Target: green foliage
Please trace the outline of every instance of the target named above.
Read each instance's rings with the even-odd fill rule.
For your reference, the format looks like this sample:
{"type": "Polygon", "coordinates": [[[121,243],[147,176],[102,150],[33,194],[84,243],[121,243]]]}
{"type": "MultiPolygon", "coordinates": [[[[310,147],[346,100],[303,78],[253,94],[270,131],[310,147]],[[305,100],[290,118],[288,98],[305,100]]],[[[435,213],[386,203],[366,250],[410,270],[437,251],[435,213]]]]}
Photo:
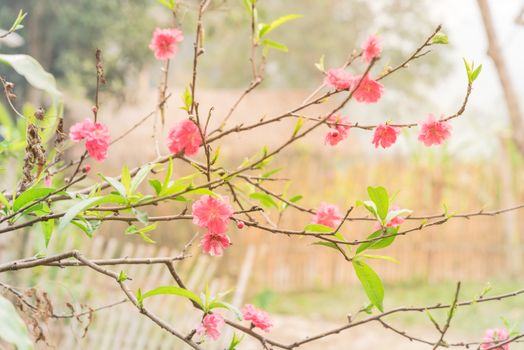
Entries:
{"type": "Polygon", "coordinates": [[[431,41],[431,44],[447,44],[449,43],[448,38],[448,36],[442,32],[438,32],[435,36],[434,35],[431,41]]]}
{"type": "Polygon", "coordinates": [[[469,84],[470,83],[471,84],[476,80],[480,73],[482,69],[482,65],[479,65],[479,66],[475,68],[475,63],[472,61],[470,64],[464,57],[463,59],[466,70],[469,84]]]}
{"type": "Polygon", "coordinates": [[[26,326],[14,307],[9,300],[0,295],[0,338],[10,343],[15,345],[18,350],[30,350],[34,348],[33,344],[26,326]]]}
{"type": "Polygon", "coordinates": [[[382,312],[384,311],[383,306],[384,292],[384,288],[381,280],[377,273],[368,265],[359,259],[355,259],[352,263],[356,274],[362,285],[366,294],[371,302],[375,307],[382,312]]]}
{"type": "Polygon", "coordinates": [[[147,298],[158,295],[176,295],[181,296],[193,301],[199,305],[203,310],[204,304],[201,298],[192,292],[186,289],[174,286],[161,286],[142,294],[143,293],[138,293],[137,298],[140,305],[142,305],[144,300],[147,298]]]}
{"type": "Polygon", "coordinates": [[[306,232],[321,233],[329,233],[333,232],[333,229],[330,227],[320,224],[309,224],[304,227],[304,231],[306,232]]]}
{"type": "Polygon", "coordinates": [[[265,208],[274,208],[278,209],[278,204],[274,201],[273,197],[265,193],[260,192],[250,193],[249,197],[257,201],[265,208]]]}
{"type": "Polygon", "coordinates": [[[240,337],[237,336],[235,332],[228,347],[228,350],[237,350],[237,347],[243,339],[244,337],[244,335],[243,335],[240,337]]]}
{"type": "Polygon", "coordinates": [[[369,186],[367,190],[371,201],[375,204],[377,219],[381,219],[379,220],[383,223],[387,222],[385,220],[388,213],[389,205],[389,197],[385,188],[381,187],[373,187],[369,186]]]}
{"type": "Polygon", "coordinates": [[[387,247],[392,244],[396,237],[395,235],[398,231],[400,227],[388,227],[388,228],[377,230],[367,237],[368,240],[374,239],[379,237],[383,235],[388,236],[382,239],[371,242],[365,242],[360,244],[356,251],[357,255],[358,254],[368,249],[381,249],[387,247]]]}

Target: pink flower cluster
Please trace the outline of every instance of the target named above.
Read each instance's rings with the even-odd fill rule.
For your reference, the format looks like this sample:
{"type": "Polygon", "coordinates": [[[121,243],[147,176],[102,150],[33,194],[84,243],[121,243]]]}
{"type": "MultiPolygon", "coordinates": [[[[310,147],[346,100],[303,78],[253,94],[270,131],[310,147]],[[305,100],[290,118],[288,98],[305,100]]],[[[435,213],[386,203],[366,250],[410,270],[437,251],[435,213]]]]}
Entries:
{"type": "Polygon", "coordinates": [[[379,145],[383,148],[387,148],[395,143],[400,132],[400,130],[398,127],[394,127],[387,124],[380,124],[375,129],[374,134],[372,142],[377,149],[379,145]]]}
{"type": "Polygon", "coordinates": [[[167,60],[173,58],[177,54],[178,50],[177,44],[181,42],[184,38],[181,30],[177,28],[172,28],[164,29],[156,28],[149,46],[150,49],[153,50],[156,59],[161,60],[167,60]]]}
{"type": "Polygon", "coordinates": [[[449,122],[440,120],[436,120],[433,114],[429,114],[427,120],[421,124],[420,128],[421,128],[418,138],[424,145],[428,146],[435,145],[439,145],[445,141],[450,136],[452,127],[449,122]]]}
{"type": "Polygon", "coordinates": [[[202,143],[202,138],[199,130],[197,125],[193,121],[186,119],[174,125],[170,131],[168,137],[168,147],[172,154],[178,154],[184,151],[184,154],[189,156],[194,155],[198,152],[199,148],[202,143]]]}
{"type": "Polygon", "coordinates": [[[225,322],[222,316],[218,314],[211,313],[204,316],[202,322],[199,326],[196,331],[198,335],[202,336],[206,335],[210,337],[214,340],[216,340],[220,337],[221,333],[221,328],[224,326],[225,322]]]}
{"type": "Polygon", "coordinates": [[[204,252],[214,256],[221,256],[224,249],[228,248],[231,244],[230,238],[226,235],[227,226],[234,211],[225,196],[223,199],[207,195],[203,195],[199,200],[193,203],[192,207],[193,219],[193,223],[200,227],[208,228],[208,232],[204,236],[201,241],[201,245],[204,252]]]}
{"type": "Polygon", "coordinates": [[[106,159],[108,155],[107,153],[110,143],[110,135],[107,126],[99,122],[94,123],[91,119],[87,118],[83,121],[75,124],[70,128],[70,137],[72,141],[79,142],[85,139],[85,146],[89,156],[98,161],[102,161],[106,159]]]}
{"type": "Polygon", "coordinates": [[[273,325],[269,316],[267,312],[256,308],[253,304],[247,304],[241,309],[243,316],[244,320],[250,321],[253,326],[258,328],[264,331],[268,332],[271,327],[273,325]]]}
{"type": "Polygon", "coordinates": [[[379,56],[382,51],[382,43],[381,39],[374,35],[370,35],[362,45],[362,57],[365,62],[369,63],[375,58],[379,56]]]}
{"type": "Polygon", "coordinates": [[[329,145],[334,146],[344,139],[348,137],[348,131],[351,127],[347,117],[342,117],[339,115],[332,115],[327,119],[327,123],[330,128],[334,128],[326,134],[324,142],[329,145]]]}
{"type": "Polygon", "coordinates": [[[351,90],[355,89],[353,96],[357,102],[370,103],[375,103],[380,99],[383,93],[383,85],[375,80],[369,78],[369,75],[353,77],[351,74],[342,69],[329,69],[327,73],[324,83],[338,90],[351,90]]]}
{"type": "Polygon", "coordinates": [[[321,203],[321,204],[311,222],[315,224],[320,224],[335,229],[341,222],[342,216],[337,206],[331,204],[325,203],[321,203]]]}
{"type": "MultiPolygon", "coordinates": [[[[502,328],[502,329],[495,328],[493,329],[487,329],[484,337],[482,341],[481,349],[488,349],[493,347],[497,345],[497,343],[505,341],[509,339],[509,333],[506,329],[502,328]]],[[[496,350],[509,350],[510,346],[509,343],[500,346],[494,349],[496,350]]]]}

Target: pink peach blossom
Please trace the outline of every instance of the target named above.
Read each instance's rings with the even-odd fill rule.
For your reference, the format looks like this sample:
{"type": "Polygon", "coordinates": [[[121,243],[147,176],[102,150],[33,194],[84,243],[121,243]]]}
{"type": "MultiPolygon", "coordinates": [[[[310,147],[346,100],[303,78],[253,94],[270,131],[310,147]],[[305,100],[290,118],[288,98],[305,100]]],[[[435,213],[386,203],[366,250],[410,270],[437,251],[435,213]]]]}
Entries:
{"type": "Polygon", "coordinates": [[[227,197],[222,198],[218,198],[208,195],[203,195],[199,200],[193,203],[192,207],[193,219],[193,223],[200,227],[206,227],[210,233],[224,233],[227,229],[227,225],[234,211],[228,201],[227,197]]]}
{"type": "Polygon", "coordinates": [[[325,203],[321,203],[321,204],[315,215],[312,220],[312,223],[319,224],[335,229],[340,223],[342,218],[340,211],[336,205],[325,203]]]}
{"type": "Polygon", "coordinates": [[[243,318],[247,321],[251,321],[252,325],[264,331],[268,332],[270,327],[272,327],[272,323],[268,313],[262,310],[258,309],[252,304],[246,304],[242,309],[243,318]]]}
{"type": "Polygon", "coordinates": [[[174,127],[170,130],[168,137],[168,147],[172,154],[177,154],[183,151],[185,155],[191,156],[197,153],[202,142],[202,138],[199,130],[197,125],[193,121],[186,119],[174,125],[174,127]]]}
{"type": "MultiPolygon", "coordinates": [[[[487,329],[484,337],[482,341],[483,342],[481,346],[482,349],[487,349],[497,345],[497,343],[505,341],[509,339],[509,333],[506,329],[502,328],[502,329],[495,328],[493,329],[487,329]]],[[[509,343],[496,348],[495,350],[509,350],[509,343]]]]}
{"type": "Polygon", "coordinates": [[[225,322],[223,318],[220,314],[211,313],[204,316],[202,322],[197,329],[197,334],[201,336],[206,335],[210,337],[214,340],[216,340],[220,337],[221,333],[221,328],[224,326],[225,322]]]}
{"type": "Polygon", "coordinates": [[[375,130],[374,135],[372,142],[378,149],[379,145],[383,148],[387,148],[395,143],[400,132],[399,128],[391,126],[387,124],[382,124],[377,126],[375,130]]]}
{"type": "Polygon", "coordinates": [[[52,176],[48,175],[44,177],[44,186],[47,187],[52,187],[52,176]]]}
{"type": "Polygon", "coordinates": [[[164,29],[156,28],[149,46],[150,49],[153,50],[156,59],[161,60],[165,60],[170,59],[174,57],[178,51],[178,47],[177,44],[183,40],[183,34],[181,30],[177,28],[172,28],[164,29]]]}
{"type": "Polygon", "coordinates": [[[343,69],[329,69],[325,78],[324,83],[329,86],[333,87],[337,90],[346,90],[352,87],[353,82],[353,78],[351,74],[347,72],[343,69]]]}
{"type": "Polygon", "coordinates": [[[203,237],[200,243],[202,247],[203,252],[208,254],[212,256],[222,256],[223,250],[228,248],[231,244],[230,238],[224,233],[213,233],[209,230],[203,237]]]}
{"type": "Polygon", "coordinates": [[[102,161],[106,159],[108,150],[110,143],[110,135],[107,126],[99,122],[94,122],[87,118],[84,121],[77,123],[70,128],[70,137],[74,142],[78,142],[84,139],[86,139],[85,146],[89,156],[98,161],[102,161]]]}
{"type": "Polygon", "coordinates": [[[348,136],[348,131],[350,127],[350,123],[346,117],[342,117],[339,115],[332,115],[328,117],[326,122],[330,128],[334,128],[336,130],[330,130],[326,135],[324,140],[325,144],[333,146],[337,144],[348,136]]]}
{"type": "Polygon", "coordinates": [[[439,145],[445,141],[450,135],[452,128],[450,122],[440,120],[436,120],[433,114],[429,114],[427,120],[420,125],[421,130],[418,139],[422,142],[427,146],[435,145],[439,145]]]}
{"type": "Polygon", "coordinates": [[[381,97],[383,93],[383,85],[375,80],[370,79],[368,75],[366,75],[362,78],[357,76],[354,81],[355,86],[359,84],[354,93],[353,96],[357,102],[374,103],[378,101],[381,97]]]}
{"type": "Polygon", "coordinates": [[[382,43],[380,39],[376,36],[374,35],[370,35],[362,45],[362,56],[364,61],[368,63],[370,63],[375,57],[379,56],[382,50],[382,43]]]}

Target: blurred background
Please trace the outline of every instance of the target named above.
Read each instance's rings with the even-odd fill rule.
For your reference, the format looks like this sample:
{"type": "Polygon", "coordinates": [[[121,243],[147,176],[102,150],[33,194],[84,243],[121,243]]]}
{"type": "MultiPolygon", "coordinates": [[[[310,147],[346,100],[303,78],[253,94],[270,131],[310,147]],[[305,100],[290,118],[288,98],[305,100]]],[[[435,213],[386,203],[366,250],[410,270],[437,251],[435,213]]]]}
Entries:
{"type": "MultiPolygon", "coordinates": [[[[286,14],[297,13],[305,16],[274,31],[274,37],[288,46],[289,52],[270,51],[264,83],[245,99],[230,120],[231,125],[250,122],[287,110],[301,103],[324,79],[314,65],[325,54],[326,67],[340,66],[353,49],[357,49],[369,34],[380,34],[385,48],[373,74],[403,61],[441,24],[450,44],[432,47],[432,52],[383,81],[386,93],[376,106],[349,104],[342,113],[352,122],[371,124],[387,121],[419,122],[429,114],[452,114],[461,106],[467,83],[462,57],[483,65],[464,115],[454,121],[452,138],[441,147],[427,148],[417,141],[416,130],[403,131],[398,143],[388,150],[373,148],[369,131],[351,130],[349,138],[334,148],[323,145],[324,130],[317,131],[284,152],[271,164],[270,169],[285,167],[278,176],[294,179],[287,187],[288,193],[304,195],[301,205],[316,208],[322,200],[345,208],[366,197],[366,187],[382,185],[396,195],[396,205],[414,210],[417,215],[442,213],[445,205],[451,214],[509,207],[524,202],[524,129],[522,125],[524,109],[524,2],[515,0],[367,1],[259,0],[260,19],[267,22],[286,14]]],[[[28,12],[24,29],[0,42],[1,53],[25,53],[34,57],[55,76],[65,96],[65,121],[68,126],[90,115],[95,83],[94,50],[102,49],[107,84],[102,89],[100,119],[109,125],[114,137],[155,109],[161,71],[148,46],[154,27],[169,27],[173,18],[154,0],[0,0],[0,28],[7,29],[20,9],[28,12]]],[[[345,323],[347,314],[356,312],[367,300],[351,269],[336,252],[299,240],[248,230],[230,232],[234,246],[221,258],[208,259],[194,246],[195,258],[178,266],[196,291],[212,278],[214,291],[233,289],[233,303],[253,302],[276,316],[274,338],[290,341],[345,323]]],[[[490,284],[493,294],[522,288],[524,281],[524,212],[518,211],[499,216],[456,220],[399,239],[386,252],[401,263],[378,262],[373,265],[387,284],[385,308],[450,301],[456,280],[464,281],[463,298],[473,298],[490,284]]],[[[249,45],[249,18],[240,0],[213,0],[205,19],[205,54],[200,57],[197,98],[205,112],[212,106],[219,121],[250,82],[249,45]]],[[[40,343],[41,348],[118,349],[171,348],[181,345],[144,321],[118,312],[100,311],[83,337],[86,322],[68,321],[65,328],[49,326],[47,344],[40,343]]],[[[105,223],[92,240],[77,231],[53,236],[48,253],[77,247],[91,257],[165,255],[179,250],[196,231],[190,223],[163,223],[151,236],[158,243],[149,246],[138,238],[123,235],[125,226],[105,223]]],[[[74,275],[62,270],[44,269],[8,275],[8,281],[15,286],[45,288],[58,309],[67,300],[80,309],[84,303],[94,307],[121,298],[112,284],[86,271],[74,270],[74,275]]],[[[184,1],[176,17],[186,37],[170,70],[166,133],[170,125],[185,117],[180,96],[190,82],[196,1],[184,1]]],[[[450,338],[478,341],[485,327],[503,326],[502,316],[513,325],[524,321],[522,298],[484,306],[475,305],[460,312],[450,338]]],[[[294,125],[292,120],[241,135],[227,136],[221,145],[221,165],[233,168],[265,146],[276,147],[294,125]]],[[[156,158],[151,120],[110,150],[110,158],[102,165],[92,163],[94,174],[118,175],[124,162],[131,167],[156,158]]],[[[356,329],[304,349],[342,349],[351,341],[352,349],[394,349],[419,349],[378,326],[367,329],[356,329]]],[[[0,237],[1,261],[31,256],[43,250],[43,241],[36,229],[0,237]]],[[[18,107],[28,112],[45,102],[45,98],[5,66],[0,66],[0,74],[15,82],[18,107]]],[[[171,281],[160,268],[130,269],[133,288],[146,290],[171,281]]],[[[187,330],[199,321],[188,314],[188,306],[175,299],[154,305],[172,321],[185,317],[187,330]]],[[[424,337],[436,337],[425,315],[404,315],[391,320],[424,337]]],[[[16,176],[12,159],[20,151],[2,141],[2,183],[9,185],[16,176]]],[[[312,218],[289,210],[280,222],[285,227],[304,227],[312,218]]],[[[372,231],[372,223],[348,225],[344,233],[350,239],[363,238],[372,231]]],[[[2,138],[17,124],[1,99],[2,138]]],[[[309,109],[307,116],[318,116],[336,101],[309,109]]],[[[178,206],[168,203],[153,214],[171,214],[178,206]]],[[[190,170],[181,165],[175,168],[175,176],[188,174],[190,170]]],[[[258,349],[258,344],[246,340],[241,349],[258,349]]],[[[77,147],[67,155],[72,159],[82,151],[77,147]]],[[[272,188],[281,193],[285,186],[276,184],[272,188]]]]}

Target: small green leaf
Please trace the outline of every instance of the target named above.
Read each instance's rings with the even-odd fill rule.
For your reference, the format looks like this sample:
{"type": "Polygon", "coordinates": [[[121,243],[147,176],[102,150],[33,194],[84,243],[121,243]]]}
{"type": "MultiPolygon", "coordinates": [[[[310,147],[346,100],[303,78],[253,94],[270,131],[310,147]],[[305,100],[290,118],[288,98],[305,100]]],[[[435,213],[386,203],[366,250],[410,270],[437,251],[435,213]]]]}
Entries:
{"type": "Polygon", "coordinates": [[[118,277],[118,281],[121,282],[125,281],[129,278],[128,277],[124,271],[122,270],[121,270],[118,277]]]}
{"type": "Polygon", "coordinates": [[[223,301],[212,301],[208,306],[208,310],[211,310],[217,308],[221,308],[226,309],[234,313],[236,317],[238,320],[242,320],[242,314],[240,310],[238,308],[231,304],[223,301]]]}
{"type": "Polygon", "coordinates": [[[45,247],[47,248],[53,232],[54,228],[55,220],[53,219],[49,219],[51,220],[43,221],[42,224],[42,232],[44,237],[45,247]]]}
{"type": "Polygon", "coordinates": [[[276,49],[283,52],[288,52],[288,47],[285,45],[276,41],[268,39],[264,39],[263,41],[262,39],[262,45],[276,49]]]}
{"type": "Polygon", "coordinates": [[[141,301],[145,300],[147,298],[158,295],[176,295],[184,297],[193,301],[199,305],[203,310],[204,305],[200,297],[190,291],[186,289],[174,286],[163,286],[156,288],[145,293],[141,294],[141,301]]]}
{"type": "Polygon", "coordinates": [[[471,82],[474,82],[476,80],[482,69],[482,65],[479,65],[471,74],[470,78],[471,82]]]}
{"type": "Polygon", "coordinates": [[[115,179],[111,177],[107,177],[100,173],[99,172],[99,176],[106,182],[111,186],[124,198],[126,198],[126,189],[124,185],[122,183],[115,179]]]}
{"type": "Polygon", "coordinates": [[[289,202],[295,203],[301,200],[304,197],[301,195],[296,195],[292,197],[289,200],[289,202]]]}
{"type": "Polygon", "coordinates": [[[124,165],[122,169],[121,177],[121,181],[120,181],[123,186],[125,190],[124,194],[125,192],[130,195],[133,194],[129,191],[131,186],[131,176],[128,168],[127,165],[124,165]]]}
{"type": "Polygon", "coordinates": [[[151,179],[150,181],[149,179],[149,184],[152,186],[155,191],[156,195],[159,195],[162,189],[162,185],[159,180],[155,179],[151,179]]]}
{"type": "Polygon", "coordinates": [[[334,231],[333,228],[320,224],[309,224],[304,227],[304,231],[306,232],[323,233],[330,233],[334,231]]]}
{"type": "Polygon", "coordinates": [[[261,38],[268,34],[285,23],[289,21],[303,17],[302,15],[296,14],[291,14],[289,15],[283,16],[273,21],[268,25],[264,25],[262,29],[259,32],[259,37],[261,38]]]}
{"type": "Polygon", "coordinates": [[[384,260],[396,263],[398,264],[399,262],[398,260],[392,257],[388,256],[380,255],[376,255],[362,254],[361,256],[365,257],[369,259],[375,259],[384,260]]]}
{"type": "Polygon", "coordinates": [[[383,187],[373,187],[369,186],[368,189],[368,194],[370,198],[376,206],[377,213],[383,224],[388,213],[389,205],[389,198],[386,189],[383,187]]]}
{"type": "Polygon", "coordinates": [[[384,311],[383,306],[384,292],[384,288],[381,279],[371,267],[362,261],[355,259],[352,263],[356,274],[362,285],[367,296],[370,301],[376,308],[382,312],[384,311]]]}
{"type": "Polygon", "coordinates": [[[299,117],[297,121],[293,132],[292,137],[295,137],[298,133],[299,131],[302,127],[304,123],[304,119],[303,117],[299,117]]]}
{"type": "Polygon", "coordinates": [[[144,242],[152,244],[153,244],[157,243],[152,239],[150,237],[147,233],[156,229],[157,225],[157,223],[155,223],[150,225],[139,228],[135,225],[130,225],[126,230],[126,234],[135,234],[140,236],[144,242]]]}
{"type": "Polygon", "coordinates": [[[431,41],[431,44],[448,44],[448,36],[442,32],[437,32],[433,37],[431,41]]]}
{"type": "Polygon", "coordinates": [[[283,170],[283,168],[278,168],[274,169],[263,174],[262,175],[261,177],[264,178],[269,178],[273,175],[283,170]]]}
{"type": "Polygon", "coordinates": [[[261,205],[266,208],[278,208],[277,204],[271,196],[265,193],[257,192],[250,194],[249,197],[260,202],[261,205]]]}
{"type": "Polygon", "coordinates": [[[164,179],[162,187],[162,191],[166,191],[169,186],[169,183],[171,179],[173,172],[173,163],[172,158],[169,158],[168,167],[165,178],[164,179]]]}
{"type": "Polygon", "coordinates": [[[187,87],[186,87],[183,94],[183,98],[184,107],[181,108],[185,110],[188,112],[190,111],[192,104],[192,99],[191,90],[187,87]]]}
{"type": "Polygon", "coordinates": [[[240,337],[241,338],[237,337],[236,333],[234,333],[230,343],[227,350],[237,350],[237,347],[240,343],[243,340],[244,336],[240,337]]]}
{"type": "Polygon", "coordinates": [[[312,245],[316,245],[323,246],[335,249],[335,250],[339,251],[339,249],[336,243],[324,241],[315,241],[317,242],[313,242],[312,245]]]}
{"type": "Polygon", "coordinates": [[[156,0],[164,6],[171,10],[174,10],[176,6],[176,4],[175,0],[156,0]]]}

